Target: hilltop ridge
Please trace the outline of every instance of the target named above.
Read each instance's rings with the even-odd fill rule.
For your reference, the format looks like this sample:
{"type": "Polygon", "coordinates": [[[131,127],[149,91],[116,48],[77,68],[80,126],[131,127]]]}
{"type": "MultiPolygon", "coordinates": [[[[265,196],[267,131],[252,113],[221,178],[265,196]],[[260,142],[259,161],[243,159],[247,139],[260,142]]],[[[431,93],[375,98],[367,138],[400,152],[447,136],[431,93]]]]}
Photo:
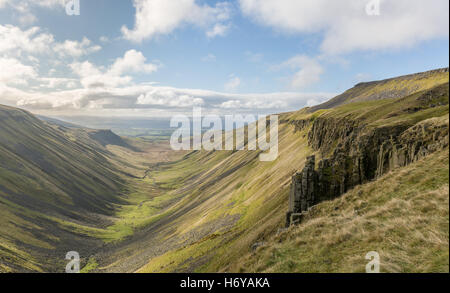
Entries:
{"type": "Polygon", "coordinates": [[[330,109],[345,104],[356,102],[376,100],[402,97],[424,90],[432,88],[435,86],[445,83],[449,77],[449,67],[429,71],[401,76],[378,81],[366,82],[360,83],[345,92],[322,104],[312,107],[308,110],[310,113],[323,109],[330,109]]]}

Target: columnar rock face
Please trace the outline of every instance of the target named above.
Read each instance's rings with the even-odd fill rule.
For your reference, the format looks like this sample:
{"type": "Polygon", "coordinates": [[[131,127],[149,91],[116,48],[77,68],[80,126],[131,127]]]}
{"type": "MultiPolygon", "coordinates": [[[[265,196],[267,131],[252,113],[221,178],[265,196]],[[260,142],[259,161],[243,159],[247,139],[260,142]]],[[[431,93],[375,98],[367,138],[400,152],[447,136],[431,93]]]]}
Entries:
{"type": "Polygon", "coordinates": [[[315,196],[317,187],[317,174],[315,171],[315,156],[310,156],[312,157],[308,157],[306,164],[302,172],[294,175],[292,179],[291,191],[290,204],[290,210],[296,213],[300,213],[307,210],[315,204],[316,200],[315,196]]]}
{"type": "Polygon", "coordinates": [[[398,137],[394,137],[383,142],[378,153],[376,175],[377,177],[381,176],[391,169],[405,166],[418,160],[436,151],[444,148],[449,145],[449,140],[448,125],[437,123],[435,119],[431,119],[418,124],[404,132],[398,137]]]}
{"type": "MultiPolygon", "coordinates": [[[[286,222],[288,227],[291,223],[291,215],[303,213],[318,203],[336,198],[355,186],[377,178],[396,168],[406,166],[434,152],[449,147],[449,136],[448,119],[436,118],[423,121],[411,127],[401,125],[375,128],[367,128],[363,126],[358,126],[352,121],[318,118],[313,123],[308,137],[310,146],[324,157],[331,153],[328,158],[320,161],[316,170],[314,156],[309,157],[303,170],[293,176],[290,197],[290,202],[286,222]]],[[[296,126],[304,124],[297,123],[296,126]]]]}

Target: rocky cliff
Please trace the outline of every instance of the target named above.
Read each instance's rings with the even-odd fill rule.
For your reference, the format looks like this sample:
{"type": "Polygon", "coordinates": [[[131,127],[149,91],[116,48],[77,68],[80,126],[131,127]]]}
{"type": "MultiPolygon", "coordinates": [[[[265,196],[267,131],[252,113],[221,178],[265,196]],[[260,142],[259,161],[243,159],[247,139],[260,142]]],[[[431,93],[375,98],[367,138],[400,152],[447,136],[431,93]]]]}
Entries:
{"type": "MultiPolygon", "coordinates": [[[[316,157],[312,156],[307,159],[304,169],[293,176],[289,204],[289,209],[286,219],[287,226],[301,221],[302,214],[320,202],[333,199],[345,193],[353,187],[378,178],[393,169],[406,166],[432,153],[448,147],[449,141],[449,131],[448,114],[438,118],[426,119],[414,124],[410,123],[400,123],[372,126],[365,121],[346,117],[317,117],[306,120],[291,121],[298,132],[308,129],[308,141],[311,148],[322,158],[318,163],[316,169],[316,157]]],[[[440,106],[435,102],[439,100],[441,105],[445,103],[441,96],[448,96],[448,85],[423,93],[414,98],[415,106],[402,108],[400,113],[413,113],[440,106]]]]}

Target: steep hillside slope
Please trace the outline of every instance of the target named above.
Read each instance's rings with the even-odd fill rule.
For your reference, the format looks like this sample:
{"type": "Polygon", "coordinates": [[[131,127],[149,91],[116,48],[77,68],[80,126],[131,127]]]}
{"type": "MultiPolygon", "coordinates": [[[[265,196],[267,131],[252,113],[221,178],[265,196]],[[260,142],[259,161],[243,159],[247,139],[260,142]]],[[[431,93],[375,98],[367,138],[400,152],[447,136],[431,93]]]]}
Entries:
{"type": "MultiPolygon", "coordinates": [[[[352,101],[330,109],[306,109],[280,115],[279,136],[279,156],[274,162],[260,162],[259,151],[196,151],[188,153],[173,153],[164,145],[149,145],[143,141],[124,140],[131,148],[116,143],[116,137],[104,132],[97,137],[88,131],[46,124],[17,109],[3,108],[4,129],[0,124],[0,157],[0,216],[7,225],[0,230],[0,271],[35,271],[62,270],[65,260],[55,261],[55,255],[74,249],[82,253],[84,272],[171,272],[264,271],[306,271],[302,262],[289,263],[288,258],[312,251],[305,263],[317,263],[309,271],[360,271],[360,252],[368,247],[354,244],[367,236],[363,231],[376,231],[375,248],[386,257],[386,271],[409,271],[408,266],[420,262],[424,265],[415,269],[443,271],[448,259],[448,214],[448,194],[444,196],[448,183],[448,121],[448,70],[407,80],[409,91],[399,91],[393,96],[383,87],[369,86],[359,92],[352,101]],[[320,196],[313,198],[305,210],[298,228],[284,230],[293,176],[306,166],[321,176],[308,183],[321,188],[320,196]],[[329,258],[323,258],[328,251],[341,244],[350,248],[340,258],[338,249],[329,258]],[[323,240],[312,225],[317,222],[331,244],[308,241],[323,240]],[[402,217],[418,220],[396,231],[391,228],[396,223],[403,223],[402,217]],[[333,233],[333,222],[341,230],[352,220],[353,230],[333,233]],[[307,229],[306,244],[299,240],[302,229],[307,229]],[[419,253],[414,248],[433,245],[431,249],[419,253]],[[428,223],[425,218],[432,216],[431,208],[438,212],[428,223]],[[294,239],[301,249],[297,251],[289,239],[294,239]],[[407,238],[412,229],[419,231],[413,237],[407,238]],[[361,212],[367,213],[362,220],[355,217],[361,212]],[[309,156],[316,156],[315,164],[310,164],[309,156]],[[351,252],[357,254],[353,260],[347,260],[351,252]],[[420,242],[424,237],[433,238],[428,242],[420,242]],[[373,216],[365,207],[378,212],[373,216]],[[430,198],[430,207],[422,200],[430,198]],[[430,235],[426,230],[426,224],[431,226],[430,235]],[[400,213],[398,209],[411,206],[400,213]],[[388,194],[377,194],[384,189],[388,194]],[[358,97],[376,97],[366,100],[358,97]],[[278,255],[278,246],[284,252],[278,255]]],[[[396,82],[391,80],[387,84],[394,87],[396,82]]]]}
{"type": "Polygon", "coordinates": [[[112,204],[121,202],[118,194],[123,181],[113,166],[101,152],[106,153],[106,149],[90,147],[82,141],[68,135],[54,127],[41,121],[26,111],[0,106],[0,223],[0,262],[3,269],[24,270],[41,270],[48,267],[43,256],[39,261],[33,257],[23,251],[37,252],[42,256],[56,249],[71,251],[68,240],[72,241],[72,245],[82,247],[82,238],[73,237],[62,228],[66,222],[79,223],[86,225],[98,223],[98,214],[109,215],[113,213],[112,204]]]}
{"type": "Polygon", "coordinates": [[[380,256],[380,272],[449,272],[449,157],[447,149],[436,153],[409,166],[390,172],[374,182],[359,186],[337,199],[321,203],[308,213],[301,225],[293,226],[288,230],[269,238],[255,251],[247,254],[226,270],[231,271],[254,272],[365,272],[365,266],[369,261],[364,258],[369,251],[377,251],[380,256]]]}
{"type": "MultiPolygon", "coordinates": [[[[219,270],[234,271],[232,264],[284,226],[285,213],[288,209],[288,198],[292,175],[303,168],[307,157],[314,154],[320,159],[339,154],[352,144],[350,124],[355,129],[359,129],[357,136],[364,137],[376,137],[378,142],[389,140],[391,135],[414,134],[411,138],[420,141],[421,122],[434,117],[439,117],[448,133],[448,120],[444,119],[448,112],[448,72],[447,79],[434,88],[404,97],[352,103],[334,109],[317,111],[311,114],[307,108],[295,113],[282,115],[280,129],[279,158],[273,162],[259,162],[257,152],[242,151],[238,152],[195,152],[178,162],[161,166],[150,174],[155,183],[174,190],[167,193],[179,200],[169,208],[154,223],[154,229],[146,230],[151,236],[156,230],[165,242],[165,246],[157,249],[145,247],[143,243],[133,249],[133,253],[125,253],[127,246],[117,248],[121,257],[113,264],[104,268],[107,270],[124,269],[132,272],[147,259],[151,261],[138,272],[201,271],[213,272],[219,270]]],[[[368,181],[375,178],[378,154],[367,148],[366,153],[374,156],[374,166],[373,177],[367,177],[368,181]]],[[[344,182],[341,194],[352,188],[352,184],[346,186],[344,182]]]]}
{"type": "Polygon", "coordinates": [[[144,176],[148,163],[165,159],[168,147],[151,146],[154,153],[137,151],[140,147],[144,150],[150,146],[143,142],[137,142],[132,146],[111,132],[90,130],[79,128],[73,129],[40,120],[28,112],[0,105],[0,271],[63,271],[66,263],[65,254],[70,251],[76,250],[83,256],[89,255],[104,244],[104,241],[113,241],[123,237],[123,231],[108,228],[118,221],[116,217],[118,209],[129,203],[128,196],[134,181],[144,176]]]}
{"type": "Polygon", "coordinates": [[[119,177],[113,172],[113,168],[101,153],[106,151],[99,148],[89,147],[87,143],[75,139],[71,139],[62,132],[36,118],[32,115],[24,111],[16,109],[7,109],[3,107],[0,110],[0,120],[1,124],[0,133],[1,140],[0,145],[2,160],[2,166],[1,186],[15,204],[45,212],[49,210],[58,210],[64,214],[71,210],[76,211],[108,212],[105,202],[112,202],[111,193],[117,189],[120,182],[119,177]],[[50,191],[47,197],[37,199],[35,192],[32,196],[23,190],[29,186],[23,183],[31,180],[42,182],[41,190],[50,191]]]}
{"type": "Polygon", "coordinates": [[[312,112],[323,109],[330,109],[345,104],[349,103],[384,99],[389,98],[398,98],[410,95],[414,93],[429,89],[448,81],[449,73],[449,68],[443,68],[435,70],[414,74],[394,78],[378,81],[369,82],[357,84],[356,86],[340,95],[320,105],[311,108],[309,111],[312,112]]]}

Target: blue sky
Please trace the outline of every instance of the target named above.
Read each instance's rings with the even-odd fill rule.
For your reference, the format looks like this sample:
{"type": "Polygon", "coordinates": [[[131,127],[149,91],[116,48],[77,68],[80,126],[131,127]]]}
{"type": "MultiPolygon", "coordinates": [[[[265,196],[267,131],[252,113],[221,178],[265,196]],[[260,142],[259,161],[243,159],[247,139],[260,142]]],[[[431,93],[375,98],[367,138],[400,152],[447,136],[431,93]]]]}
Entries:
{"type": "Polygon", "coordinates": [[[380,0],[379,15],[368,15],[366,7],[375,0],[228,0],[215,1],[177,0],[138,0],[132,1],[80,0],[80,16],[68,16],[65,11],[66,0],[0,0],[0,65],[14,69],[0,75],[0,103],[26,108],[34,112],[48,115],[157,116],[169,116],[174,113],[187,112],[195,105],[202,105],[207,111],[221,113],[241,111],[246,112],[271,113],[292,110],[322,102],[362,81],[375,80],[449,66],[448,20],[448,0],[380,0]]]}

